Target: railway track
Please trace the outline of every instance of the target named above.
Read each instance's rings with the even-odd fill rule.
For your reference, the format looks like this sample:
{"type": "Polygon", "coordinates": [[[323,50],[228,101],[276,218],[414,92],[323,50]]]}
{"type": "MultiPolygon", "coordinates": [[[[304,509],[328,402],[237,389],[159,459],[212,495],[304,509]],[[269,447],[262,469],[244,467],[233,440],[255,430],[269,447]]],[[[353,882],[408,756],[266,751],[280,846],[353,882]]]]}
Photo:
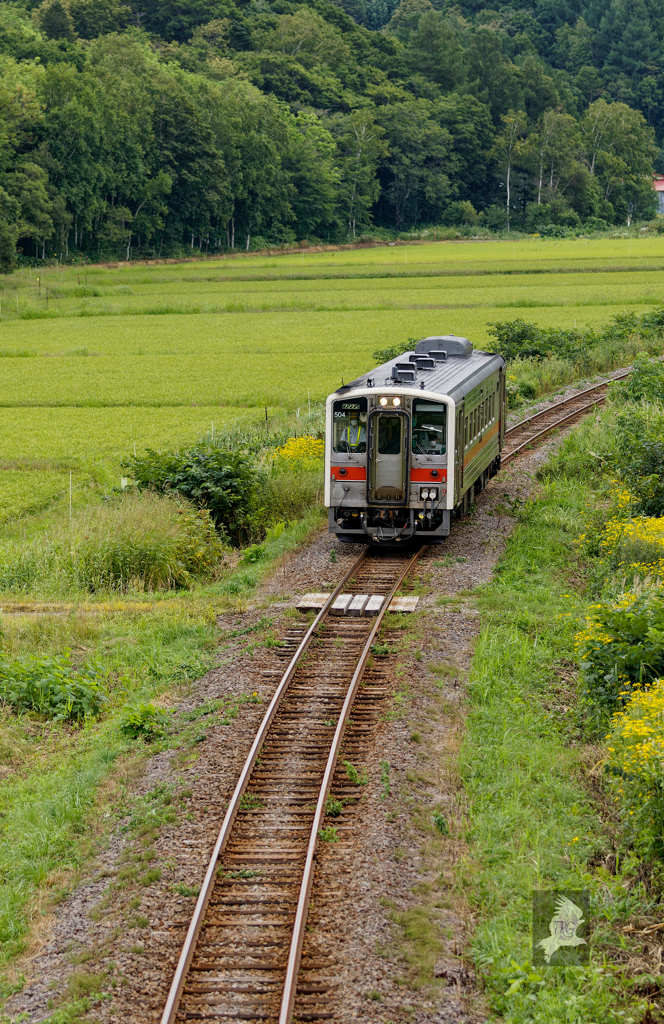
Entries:
{"type": "MultiPolygon", "coordinates": [[[[335,980],[325,963],[307,962],[300,977],[300,962],[314,872],[316,849],[324,829],[335,829],[339,808],[360,798],[359,780],[343,768],[339,754],[349,759],[357,754],[357,739],[343,747],[352,710],[354,736],[370,727],[363,724],[362,695],[358,693],[374,639],[390,601],[421,555],[422,549],[411,557],[365,551],[351,567],[309,627],[292,628],[280,653],[288,662],[247,757],[217,838],[160,1023],[192,1021],[262,1021],[271,1024],[290,1024],[294,1013],[298,1021],[323,1021],[335,1017],[332,1005],[335,980]],[[333,603],[340,594],[380,594],[386,598],[376,618],[329,615],[333,603]]],[[[527,418],[506,431],[503,465],[557,428],[569,424],[604,401],[610,380],[581,392],[527,418]]],[[[372,680],[363,699],[381,688],[372,680]]]]}
{"type": "MultiPolygon", "coordinates": [[[[559,427],[568,425],[605,401],[608,388],[612,381],[605,382],[584,390],[514,425],[505,432],[505,446],[501,458],[501,466],[505,465],[534,443],[542,439],[559,427]]],[[[631,371],[627,370],[611,380],[619,380],[629,376],[631,371]]]]}
{"type": "Polygon", "coordinates": [[[315,853],[323,829],[336,829],[334,813],[361,796],[361,779],[339,765],[339,757],[354,757],[352,745],[344,746],[346,730],[352,710],[354,734],[363,730],[362,694],[358,692],[376,633],[394,594],[416,564],[422,550],[411,556],[365,552],[358,558],[308,628],[292,629],[282,653],[290,659],[254,740],[228,808],[214,848],[162,1017],[162,1024],[204,1020],[290,1023],[295,1009],[297,1020],[317,1021],[331,1019],[334,978],[310,961],[298,986],[298,976],[314,871],[315,853]],[[383,607],[374,618],[329,615],[331,607],[340,593],[384,595],[383,607]]]}

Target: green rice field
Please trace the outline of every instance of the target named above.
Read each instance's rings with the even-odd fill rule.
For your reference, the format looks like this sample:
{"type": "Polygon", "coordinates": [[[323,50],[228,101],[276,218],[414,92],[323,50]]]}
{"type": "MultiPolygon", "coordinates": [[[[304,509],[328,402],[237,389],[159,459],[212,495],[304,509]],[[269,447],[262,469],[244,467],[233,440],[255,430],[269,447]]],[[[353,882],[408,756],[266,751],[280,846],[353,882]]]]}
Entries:
{"type": "Polygon", "coordinates": [[[68,497],[69,469],[75,473],[75,487],[118,480],[122,456],[146,447],[165,448],[190,441],[214,428],[262,422],[265,414],[288,418],[371,366],[371,352],[407,338],[444,333],[467,335],[478,348],[491,345],[486,323],[521,316],[545,326],[598,326],[623,309],[641,313],[664,301],[664,237],[563,240],[523,239],[516,242],[444,242],[268,256],[238,256],[200,261],[20,270],[0,281],[0,522],[68,497]]]}

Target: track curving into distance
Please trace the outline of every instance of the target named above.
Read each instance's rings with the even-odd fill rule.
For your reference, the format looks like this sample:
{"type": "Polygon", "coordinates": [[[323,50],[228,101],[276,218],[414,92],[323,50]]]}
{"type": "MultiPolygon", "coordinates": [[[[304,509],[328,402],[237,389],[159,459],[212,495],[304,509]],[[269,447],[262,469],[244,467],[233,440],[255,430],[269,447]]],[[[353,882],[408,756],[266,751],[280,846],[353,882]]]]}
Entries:
{"type": "Polygon", "coordinates": [[[320,830],[335,824],[326,814],[330,796],[349,802],[360,797],[360,788],[349,778],[331,792],[341,745],[375,635],[394,594],[416,563],[423,548],[411,556],[363,551],[309,627],[291,629],[285,651],[293,654],[255,737],[227,811],[214,848],[163,1013],[162,1024],[185,1021],[266,1021],[272,1024],[290,1024],[297,996],[297,1020],[324,1020],[334,1017],[330,1003],[333,979],[315,974],[315,965],[308,964],[306,980],[298,987],[298,975],[320,830]],[[385,595],[381,612],[374,618],[328,615],[333,602],[341,592],[385,595]]]}
{"type": "Polygon", "coordinates": [[[578,417],[584,416],[606,400],[607,391],[611,383],[629,376],[631,369],[617,375],[613,378],[578,393],[544,410],[529,417],[506,430],[505,435],[505,445],[501,457],[501,466],[503,466],[554,430],[562,426],[569,425],[578,417]]]}

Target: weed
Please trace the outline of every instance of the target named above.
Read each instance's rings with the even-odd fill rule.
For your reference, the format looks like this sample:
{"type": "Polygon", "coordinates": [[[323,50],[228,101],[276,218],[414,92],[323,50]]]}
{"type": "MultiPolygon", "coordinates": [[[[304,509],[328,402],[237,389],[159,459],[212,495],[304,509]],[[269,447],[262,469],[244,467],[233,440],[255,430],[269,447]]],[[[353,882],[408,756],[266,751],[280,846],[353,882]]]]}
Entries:
{"type": "Polygon", "coordinates": [[[244,793],[240,799],[239,806],[241,810],[254,810],[263,808],[265,804],[261,797],[257,795],[249,793],[244,793]]]}
{"type": "Polygon", "coordinates": [[[142,876],[138,879],[140,884],[144,886],[149,886],[160,880],[162,873],[161,869],[157,868],[151,868],[142,876]]]}
{"type": "Polygon", "coordinates": [[[175,883],[171,885],[171,890],[184,897],[197,897],[200,892],[200,886],[189,886],[184,883],[175,883]]]}
{"type": "Polygon", "coordinates": [[[329,561],[332,563],[336,563],[337,559],[337,555],[335,549],[331,549],[329,557],[329,561]]]}
{"type": "Polygon", "coordinates": [[[346,770],[347,777],[354,785],[363,786],[368,783],[368,777],[365,771],[360,772],[349,761],[344,761],[343,763],[346,770]]]}
{"type": "Polygon", "coordinates": [[[326,815],[333,817],[337,817],[342,813],[344,806],[344,802],[331,796],[326,800],[325,811],[326,815]]]}
{"type": "Polygon", "coordinates": [[[326,727],[333,727],[336,723],[332,720],[328,719],[324,719],[322,724],[326,727]]]}
{"type": "Polygon", "coordinates": [[[138,928],[142,929],[147,927],[149,923],[149,918],[144,915],[137,915],[128,922],[130,928],[138,928]]]}
{"type": "Polygon", "coordinates": [[[119,729],[125,735],[134,739],[140,738],[148,742],[163,738],[167,733],[167,727],[170,721],[172,713],[157,709],[152,703],[140,703],[127,706],[123,709],[119,718],[119,729]]]}
{"type": "Polygon", "coordinates": [[[410,741],[417,744],[422,744],[422,737],[421,732],[415,731],[410,734],[410,741]]]}
{"type": "Polygon", "coordinates": [[[371,645],[371,653],[376,657],[385,657],[389,656],[392,652],[390,646],[386,643],[377,642],[371,645]]]}
{"type": "Polygon", "coordinates": [[[325,842],[335,842],[339,841],[339,837],[337,828],[333,826],[328,826],[318,830],[318,835],[321,840],[325,842]]]}
{"type": "Polygon", "coordinates": [[[376,990],[373,990],[367,994],[367,999],[378,1002],[383,1002],[384,1000],[382,995],[376,990]]]}
{"type": "Polygon", "coordinates": [[[449,835],[449,828],[446,820],[442,812],[438,811],[432,816],[432,822],[436,830],[442,835],[449,835]]]}
{"type": "Polygon", "coordinates": [[[19,711],[33,711],[53,720],[78,720],[99,714],[106,699],[102,689],[107,679],[99,666],[90,664],[79,670],[73,668],[68,653],[60,658],[23,657],[12,660],[0,659],[0,701],[19,711]]]}
{"type": "Polygon", "coordinates": [[[106,971],[95,974],[91,974],[86,972],[74,972],[69,976],[64,993],[64,998],[66,1001],[83,999],[87,996],[100,992],[103,987],[107,977],[106,971]]]}
{"type": "Polygon", "coordinates": [[[423,655],[421,650],[417,650],[415,653],[415,660],[420,663],[423,659],[423,655]]]}

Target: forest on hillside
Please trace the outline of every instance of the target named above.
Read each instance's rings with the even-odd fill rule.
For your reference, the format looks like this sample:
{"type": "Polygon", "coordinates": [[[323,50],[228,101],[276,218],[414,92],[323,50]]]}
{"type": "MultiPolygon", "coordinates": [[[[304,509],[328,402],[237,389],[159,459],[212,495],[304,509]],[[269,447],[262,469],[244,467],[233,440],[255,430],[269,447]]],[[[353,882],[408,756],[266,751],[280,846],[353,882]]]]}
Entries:
{"type": "Polygon", "coordinates": [[[9,270],[20,260],[109,256],[170,255],[293,244],[348,241],[369,231],[393,235],[433,225],[551,233],[581,226],[597,230],[651,217],[656,209],[651,183],[664,135],[664,0],[516,0],[486,8],[474,0],[307,0],[22,0],[0,5],[0,269],[9,270]]]}

